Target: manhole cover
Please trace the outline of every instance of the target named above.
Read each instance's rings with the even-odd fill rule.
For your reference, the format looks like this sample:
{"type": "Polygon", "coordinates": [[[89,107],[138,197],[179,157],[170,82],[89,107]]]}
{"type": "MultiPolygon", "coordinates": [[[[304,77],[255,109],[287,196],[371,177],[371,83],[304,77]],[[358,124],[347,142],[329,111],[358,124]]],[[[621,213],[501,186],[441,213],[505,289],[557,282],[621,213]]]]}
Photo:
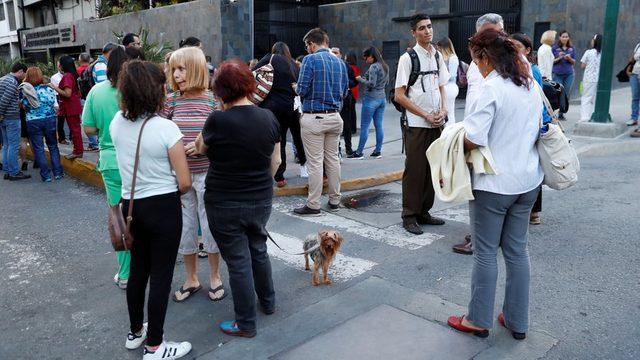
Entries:
{"type": "Polygon", "coordinates": [[[399,212],[401,209],[401,194],[392,193],[387,190],[381,190],[377,189],[375,190],[370,190],[354,194],[343,198],[342,203],[347,208],[365,212],[378,213],[384,213],[399,212]]]}

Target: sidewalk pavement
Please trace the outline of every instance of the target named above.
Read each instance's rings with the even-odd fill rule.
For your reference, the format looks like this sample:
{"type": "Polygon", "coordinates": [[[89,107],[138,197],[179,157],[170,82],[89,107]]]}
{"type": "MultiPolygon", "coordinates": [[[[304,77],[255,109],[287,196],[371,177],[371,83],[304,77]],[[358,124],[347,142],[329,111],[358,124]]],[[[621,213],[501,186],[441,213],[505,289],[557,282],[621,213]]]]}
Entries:
{"type": "MultiPolygon", "coordinates": [[[[375,143],[375,131],[372,125],[369,131],[368,140],[365,147],[363,159],[346,159],[344,140],[340,140],[343,157],[341,170],[342,180],[342,191],[357,190],[400,180],[404,166],[404,156],[402,152],[402,138],[399,120],[399,114],[391,104],[387,104],[383,120],[384,140],[381,159],[374,159],[369,156],[373,150],[375,143]]],[[[604,155],[632,151],[640,151],[640,139],[630,138],[628,134],[635,127],[629,127],[627,132],[613,139],[573,136],[572,131],[579,119],[580,109],[579,99],[573,99],[565,120],[561,122],[578,153],[584,155],[604,155]]],[[[83,159],[70,161],[63,158],[63,166],[66,173],[88,184],[103,187],[101,176],[95,169],[99,154],[85,152],[83,159]]],[[[274,188],[275,196],[300,195],[307,195],[307,179],[300,177],[300,165],[295,163],[290,135],[286,144],[287,158],[287,169],[284,175],[288,183],[284,188],[274,188]]],[[[614,122],[624,123],[629,119],[631,96],[629,87],[612,91],[611,106],[610,112],[614,122]]],[[[456,104],[456,120],[461,121],[464,116],[464,100],[457,99],[456,104]]],[[[61,156],[71,153],[72,146],[68,145],[60,145],[61,156]]],[[[357,148],[359,140],[359,130],[352,138],[353,149],[357,148]]],[[[357,104],[358,119],[360,119],[361,104],[357,104]]]]}

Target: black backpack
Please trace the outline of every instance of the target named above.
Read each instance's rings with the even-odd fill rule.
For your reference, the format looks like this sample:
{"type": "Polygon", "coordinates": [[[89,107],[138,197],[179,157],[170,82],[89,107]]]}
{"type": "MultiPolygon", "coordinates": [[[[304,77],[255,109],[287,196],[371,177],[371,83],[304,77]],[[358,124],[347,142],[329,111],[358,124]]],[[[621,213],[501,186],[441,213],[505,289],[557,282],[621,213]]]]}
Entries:
{"type": "Polygon", "coordinates": [[[568,95],[562,84],[548,79],[543,79],[543,91],[548,99],[553,110],[558,110],[563,113],[567,112],[569,108],[569,102],[568,95]]]}
{"type": "MultiPolygon", "coordinates": [[[[414,49],[410,48],[407,52],[409,54],[411,61],[411,71],[407,85],[407,89],[405,93],[408,98],[410,89],[416,82],[420,76],[428,75],[433,74],[439,74],[440,66],[439,57],[439,53],[437,50],[435,53],[435,58],[437,66],[437,70],[424,71],[420,71],[421,67],[420,61],[418,55],[414,49]]],[[[406,110],[403,106],[395,101],[395,88],[392,88],[389,93],[389,100],[394,106],[396,110],[404,114],[406,110]]]]}
{"type": "Polygon", "coordinates": [[[78,87],[80,91],[82,99],[86,99],[89,92],[95,84],[93,77],[93,71],[94,67],[98,60],[96,60],[89,66],[78,76],[77,81],[78,87]]]}

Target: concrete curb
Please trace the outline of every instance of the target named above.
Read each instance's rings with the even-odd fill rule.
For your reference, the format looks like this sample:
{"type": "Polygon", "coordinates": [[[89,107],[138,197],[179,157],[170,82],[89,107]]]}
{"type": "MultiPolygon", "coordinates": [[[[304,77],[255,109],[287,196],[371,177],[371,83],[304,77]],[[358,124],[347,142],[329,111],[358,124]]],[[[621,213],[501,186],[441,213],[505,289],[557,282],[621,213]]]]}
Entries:
{"type": "Polygon", "coordinates": [[[640,139],[631,139],[615,142],[610,142],[593,144],[587,145],[577,150],[577,154],[581,156],[600,156],[618,154],[626,153],[631,152],[640,152],[640,139]]]}
{"type": "MultiPolygon", "coordinates": [[[[71,160],[64,158],[65,154],[61,154],[61,164],[65,173],[70,176],[73,177],[82,182],[99,188],[104,189],[104,184],[100,173],[96,169],[96,164],[82,159],[77,159],[71,160]]],[[[34,160],[34,156],[31,147],[27,147],[27,156],[30,160],[34,160]]],[[[47,149],[45,150],[45,154],[50,161],[50,155],[47,149]]]]}

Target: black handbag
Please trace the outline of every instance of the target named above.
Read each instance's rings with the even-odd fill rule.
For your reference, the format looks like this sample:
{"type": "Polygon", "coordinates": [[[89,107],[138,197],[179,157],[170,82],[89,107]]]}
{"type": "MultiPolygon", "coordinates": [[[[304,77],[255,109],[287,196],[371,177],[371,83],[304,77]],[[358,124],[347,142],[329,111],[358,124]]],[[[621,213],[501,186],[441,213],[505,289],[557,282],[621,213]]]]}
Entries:
{"type": "Polygon", "coordinates": [[[561,113],[566,113],[569,108],[569,103],[568,96],[562,84],[548,79],[543,79],[543,90],[545,95],[549,101],[551,106],[553,110],[560,110],[561,113]]]}

